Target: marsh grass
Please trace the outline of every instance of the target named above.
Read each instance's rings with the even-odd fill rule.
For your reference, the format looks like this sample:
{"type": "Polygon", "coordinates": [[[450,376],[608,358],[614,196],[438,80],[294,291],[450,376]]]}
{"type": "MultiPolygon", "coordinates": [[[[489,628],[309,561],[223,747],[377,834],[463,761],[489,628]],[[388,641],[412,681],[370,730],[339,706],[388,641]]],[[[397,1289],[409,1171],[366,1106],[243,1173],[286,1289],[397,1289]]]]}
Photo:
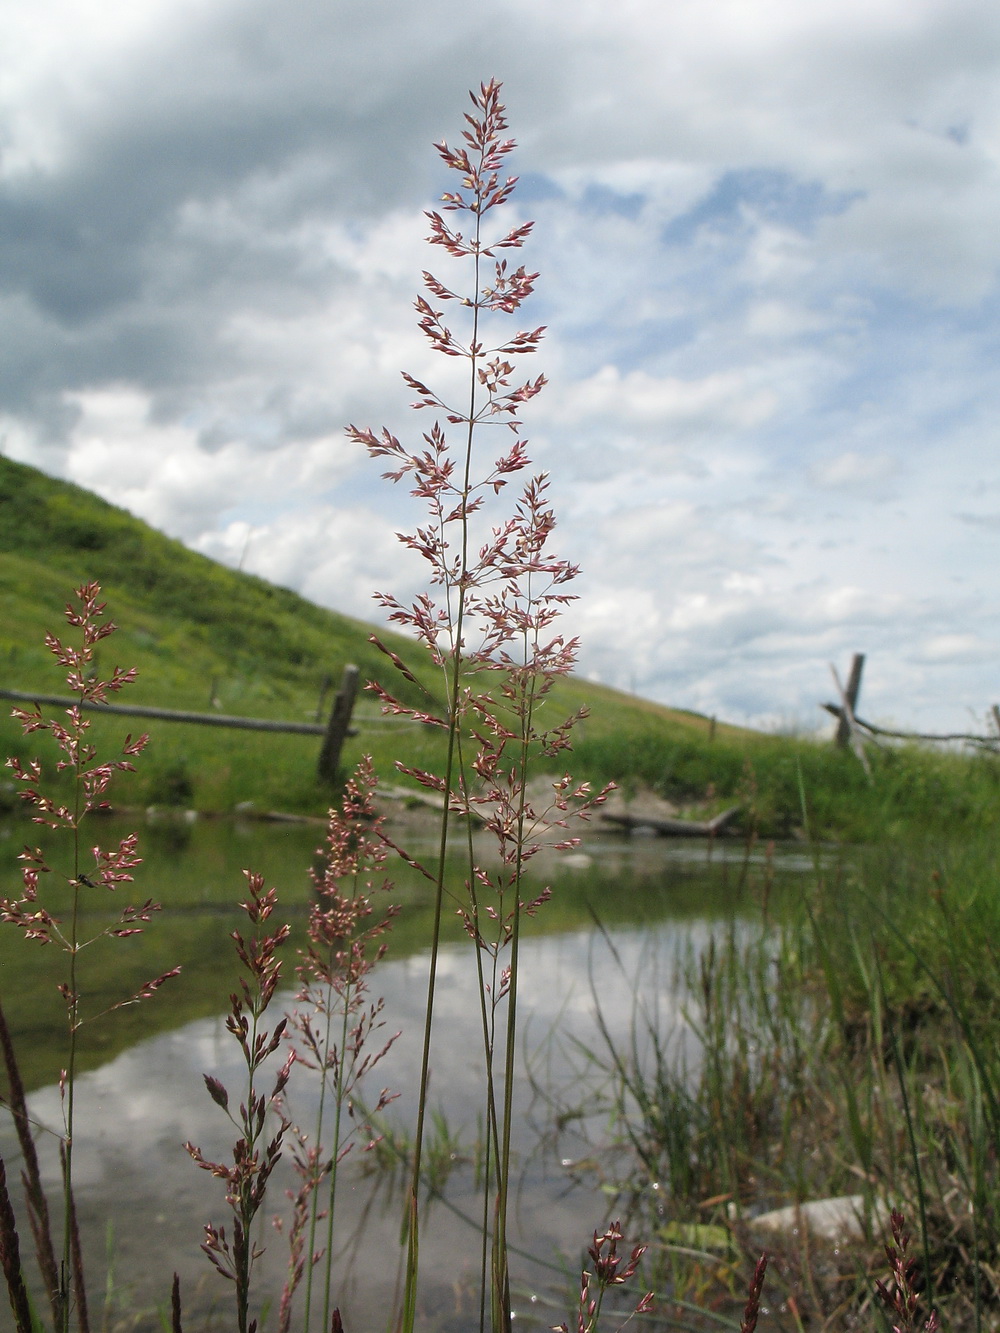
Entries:
{"type": "MultiPolygon", "coordinates": [[[[397,675],[368,639],[370,627],[307,602],[293,593],[199,556],[86,491],[0,456],[0,586],[6,610],[0,633],[0,673],[11,688],[53,689],[43,638],[71,580],[97,579],[117,610],[121,656],[140,669],[131,697],[138,703],[211,711],[215,699],[223,712],[314,721],[324,682],[350,661],[416,706],[425,694],[397,675]]],[[[719,808],[740,793],[749,760],[757,782],[755,817],[762,837],[785,836],[801,825],[797,772],[803,773],[816,835],[864,842],[925,831],[978,833],[988,824],[1000,793],[1000,765],[991,757],[896,746],[872,751],[876,782],[870,786],[854,757],[818,739],[769,736],[709,720],[571,677],[554,686],[553,709],[568,715],[584,705],[591,711],[574,740],[574,772],[593,783],[646,784],[673,800],[703,802],[711,787],[719,808]]],[[[153,745],[142,766],[116,786],[115,801],[122,806],[179,805],[206,811],[230,811],[239,803],[324,815],[333,792],[315,781],[317,745],[311,738],[222,732],[197,727],[153,724],[153,745]]],[[[345,771],[366,751],[383,774],[400,758],[410,768],[441,769],[445,743],[436,730],[397,720],[383,720],[373,699],[358,701],[363,735],[347,744],[345,771]]],[[[388,634],[385,641],[431,693],[440,695],[437,677],[409,638],[388,634]]],[[[0,748],[4,754],[32,757],[18,725],[0,716],[0,748]]],[[[97,718],[92,733],[103,748],[119,735],[110,720],[97,718]]]]}
{"type": "MultiPolygon", "coordinates": [[[[226,1223],[206,1222],[201,1249],[233,1292],[236,1333],[258,1333],[271,1303],[255,1278],[265,1251],[258,1235],[274,1171],[290,1146],[298,1180],[287,1230],[290,1261],[277,1315],[279,1333],[313,1324],[340,1333],[342,1322],[333,1282],[341,1162],[358,1143],[378,1139],[362,1110],[371,1076],[396,1040],[383,1034],[382,1001],[369,993],[369,976],[399,907],[373,908],[390,850],[434,886],[422,1056],[404,1221],[405,1257],[398,1327],[413,1333],[421,1297],[420,1237],[428,1195],[440,1194],[444,1179],[429,1150],[435,1138],[449,1147],[447,1127],[429,1102],[436,982],[445,908],[455,908],[474,947],[483,1079],[479,1328],[512,1333],[509,1221],[514,1180],[513,1145],[521,928],[551,897],[548,884],[529,899],[525,866],[547,845],[563,850],[576,841],[562,830],[606,799],[558,769],[540,803],[529,785],[529,767],[541,757],[558,766],[585,709],[553,714],[552,697],[571,671],[577,646],[554,628],[577,570],[549,549],[555,518],[544,473],[521,482],[506,512],[495,505],[510,480],[530,465],[517,414],[544,386],[544,376],[515,383],[512,360],[535,351],[544,330],[487,331],[518,310],[539,276],[496,256],[522,248],[533,223],[491,232],[492,212],[508,201],[517,179],[499,175],[512,148],[497,81],[475,91],[459,147],[435,146],[461,185],[443,196],[443,212],[468,214],[468,237],[432,210],[429,241],[468,268],[464,297],[425,271],[426,295],[469,312],[469,329],[457,336],[424,294],[416,299],[420,327],[436,351],[466,364],[461,408],[405,373],[406,383],[437,419],[412,450],[390,433],[348,428],[350,438],[390,464],[389,481],[408,480],[427,511],[426,525],[400,539],[430,564],[429,590],[407,606],[388,593],[377,594],[391,620],[413,632],[422,650],[423,671],[389,643],[373,641],[399,678],[392,693],[378,677],[369,684],[388,719],[404,719],[443,736],[439,768],[397,765],[413,782],[435,794],[441,809],[436,858],[423,862],[390,840],[373,805],[376,774],[364,758],[330,810],[292,1015],[274,1012],[291,927],[277,916],[278,896],[261,873],[245,868],[244,921],[230,934],[240,966],[224,1025],[240,1053],[235,1084],[205,1072],[205,1091],[236,1137],[225,1153],[184,1143],[195,1164],[220,1182],[226,1223]],[[299,1067],[319,1078],[318,1112],[309,1130],[290,1119],[290,1081],[299,1067]],[[493,855],[480,858],[472,830],[473,813],[493,840],[493,855]],[[510,429],[499,457],[480,438],[496,425],[510,429]],[[450,876],[454,848],[465,858],[461,883],[450,876]],[[304,1312],[292,1313],[298,1288],[304,1288],[304,1312]],[[444,423],[459,437],[453,450],[444,423]]],[[[60,1260],[37,1167],[16,1057],[4,1042],[11,1102],[26,1165],[27,1205],[56,1333],[91,1333],[87,1284],[74,1195],[79,1029],[105,1013],[80,972],[79,954],[96,943],[140,933],[160,905],[125,906],[117,920],[86,936],[88,894],[129,884],[139,863],[136,834],[85,856],[81,821],[104,807],[112,779],[130,771],[149,737],[126,737],[119,758],[103,759],[96,739],[105,722],[83,712],[136,680],[136,666],[100,677],[97,646],[115,632],[94,580],[80,586],[66,616],[81,645],[45,636],[79,702],[60,715],[16,708],[26,737],[48,731],[63,754],[46,784],[40,762],[14,755],[9,764],[37,823],[70,835],[62,905],[48,892],[51,867],[42,848],[24,847],[21,896],[0,899],[0,917],[28,938],[65,953],[66,1061],[59,1083],[63,1107],[60,1260]]],[[[61,552],[82,547],[112,562],[128,547],[130,586],[159,585],[163,601],[214,627],[214,647],[244,653],[288,616],[291,596],[256,586],[255,620],[224,598],[224,574],[201,580],[199,602],[169,562],[149,563],[126,520],[107,515],[103,527],[28,485],[19,505],[61,552]]],[[[578,1315],[581,1333],[596,1333],[605,1293],[633,1277],[644,1248],[619,1257],[620,1225],[595,1230],[581,1279],[578,1315]]],[[[22,1273],[19,1227],[0,1171],[0,1255],[18,1333],[39,1333],[22,1273]]],[[[188,758],[168,757],[153,780],[163,802],[182,805],[196,794],[188,758]]],[[[180,969],[173,967],[109,1010],[147,1000],[180,969]]],[[[171,1294],[171,1333],[182,1333],[182,1297],[176,1273],[171,1294]]],[[[0,534],[10,537],[11,497],[0,485],[0,534]]],[[[372,1123],[394,1097],[384,1088],[372,1105],[372,1123]]],[[[211,707],[218,701],[219,679],[204,675],[211,707]]],[[[286,671],[284,695],[303,683],[286,671]]],[[[198,562],[186,552],[177,562],[190,569],[198,562]]]]}
{"type": "MultiPolygon", "coordinates": [[[[400,1293],[391,1325],[413,1333],[422,1309],[421,1238],[455,1168],[470,1169],[479,1185],[477,1327],[512,1333],[515,1248],[507,1232],[516,1185],[512,1138],[521,1031],[518,1007],[521,932],[551,896],[525,869],[544,846],[571,847],[570,820],[588,815],[608,794],[564,774],[563,760],[577,731],[581,775],[647,783],[666,797],[712,803],[739,797],[748,843],[732,892],[760,899],[755,924],[732,924],[679,962],[686,1026],[667,1033],[635,976],[594,977],[597,1009],[609,984],[638,987],[631,1038],[622,1046],[608,1027],[579,1116],[608,1115],[616,1140],[595,1145],[594,1162],[627,1207],[626,1226],[654,1243],[632,1246],[609,1213],[593,1231],[562,1333],[595,1333],[603,1318],[622,1327],[653,1312],[653,1294],[618,1304],[619,1287],[639,1275],[664,1293],[656,1315],[670,1328],[723,1324],[752,1333],[762,1316],[782,1328],[854,1328],[881,1317],[902,1333],[921,1326],[989,1327],[1000,1311],[1000,1058],[994,1049],[1000,976],[993,843],[971,840],[962,854],[873,857],[831,866],[816,854],[814,883],[791,915],[775,913],[773,859],[750,851],[776,832],[883,834],[911,825],[975,833],[989,822],[1000,784],[994,759],[886,749],[875,755],[873,787],[850,756],[802,742],[757,737],[585,688],[570,677],[577,645],[557,632],[576,567],[550,553],[555,518],[544,474],[503,492],[529,464],[517,414],[544,387],[544,376],[518,381],[510,360],[536,351],[543,329],[486,335],[487,325],[518,310],[539,277],[497,255],[523,247],[532,224],[487,234],[482,222],[516,187],[500,170],[513,147],[495,80],[474,91],[461,147],[435,146],[462,184],[443,196],[443,213],[466,213],[467,237],[430,211],[430,242],[471,269],[464,296],[426,272],[418,323],[436,351],[465,364],[460,406],[406,374],[407,384],[436,419],[413,448],[386,431],[348,429],[425,506],[424,524],[400,539],[429,565],[429,591],[408,605],[380,593],[381,606],[416,639],[359,644],[349,625],[264,584],[210,569],[173,543],[143,544],[127,517],[93,503],[84,513],[0,459],[0,540],[12,544],[12,483],[22,482],[21,510],[67,566],[82,552],[124,586],[155,593],[161,618],[134,631],[137,656],[188,653],[185,671],[159,678],[156,702],[188,704],[192,678],[214,704],[281,715],[312,712],[318,659],[329,673],[330,636],[369,672],[386,727],[374,751],[440,800],[436,851],[423,858],[395,845],[375,814],[373,768],[364,760],[330,812],[292,1016],[273,1012],[289,930],[263,874],[246,870],[245,924],[231,933],[241,967],[225,1024],[243,1056],[243,1086],[232,1090],[206,1071],[205,1091],[236,1132],[229,1157],[187,1150],[221,1185],[229,1225],[207,1223],[202,1248],[233,1291],[237,1333],[257,1333],[274,1305],[279,1333],[316,1326],[343,1333],[332,1267],[338,1237],[339,1165],[354,1148],[404,1165],[400,1293]],[[380,1117],[394,1094],[368,1091],[372,1072],[392,1048],[369,979],[396,911],[372,907],[389,851],[431,886],[427,988],[415,1132],[379,1141],[380,1117]],[[438,957],[453,913],[473,944],[483,1105],[471,1163],[430,1094],[438,957]],[[805,1228],[776,1241],[769,1298],[753,1224],[762,1209],[857,1194],[861,1238],[831,1250],[805,1228]],[[256,1289],[257,1237],[273,1171],[291,1143],[299,1181],[288,1220],[289,1272],[280,1301],[256,1289]],[[291,1120],[291,1086],[301,1066],[321,1081],[317,1116],[307,1129],[291,1120]],[[876,1232],[891,1204],[890,1286],[876,1282],[876,1232]],[[454,333],[438,306],[454,301],[471,326],[454,333]],[[254,665],[280,639],[284,666],[260,673],[254,665]],[[499,452],[480,437],[496,425],[512,430],[499,452]],[[494,844],[485,857],[472,830],[474,813],[494,844]],[[240,667],[224,679],[212,667],[223,657],[240,667]]],[[[287,810],[326,798],[289,741],[177,737],[143,780],[128,776],[145,739],[126,739],[117,759],[96,762],[113,724],[71,710],[63,718],[16,709],[26,735],[48,730],[64,753],[50,787],[21,743],[10,764],[39,822],[70,834],[60,888],[38,897],[51,869],[42,848],[25,847],[21,897],[0,901],[4,921],[62,952],[66,1041],[58,1223],[41,1190],[17,1059],[5,1049],[11,1108],[22,1139],[28,1207],[55,1333],[92,1329],[72,1186],[81,1025],[151,997],[176,967],[112,1002],[87,986],[80,951],[139,930],[159,907],[150,901],[96,917],[86,894],[127,884],[139,860],[133,835],[88,855],[80,830],[115,776],[127,798],[171,806],[208,802],[224,809],[251,790],[287,810]]],[[[95,581],[82,584],[68,621],[84,635],[81,649],[46,640],[83,701],[132,683],[133,669],[99,677],[96,646],[110,634],[95,581]]],[[[24,1279],[19,1226],[0,1171],[0,1255],[18,1333],[44,1329],[24,1279]]],[[[182,1299],[176,1275],[164,1326],[182,1333],[182,1299]]],[[[31,674],[37,663],[11,645],[6,656],[31,674]]]]}
{"type": "Polygon", "coordinates": [[[624,786],[643,783],[667,798],[681,802],[702,801],[710,794],[706,809],[721,809],[735,799],[745,802],[744,827],[752,825],[762,838],[802,837],[806,823],[813,837],[863,844],[887,839],[898,845],[931,837],[942,843],[963,836],[977,837],[990,829],[1000,796],[1000,762],[995,755],[904,745],[887,745],[869,750],[874,780],[870,783],[854,755],[818,738],[797,738],[719,729],[711,742],[702,724],[683,729],[662,727],[654,717],[637,729],[623,716],[616,732],[593,734],[589,727],[573,748],[576,766],[585,776],[610,779],[624,786]],[[807,792],[808,811],[804,820],[800,791],[807,792]]]}
{"type": "MultiPolygon", "coordinates": [[[[648,1233],[657,1285],[683,1305],[735,1301],[764,1235],[753,1220],[770,1209],[847,1195],[858,1197],[859,1236],[833,1245],[811,1236],[807,1225],[766,1238],[777,1259],[768,1278],[772,1327],[848,1329],[878,1322],[873,1282],[886,1263],[882,1242],[890,1207],[903,1210],[912,1231],[913,1287],[922,1325],[936,1306],[944,1328],[990,1328],[1000,1320],[1000,1276],[994,1258],[1000,1244],[1000,1063],[995,1038],[1000,979],[994,837],[973,842],[884,849],[822,866],[795,910],[718,930],[707,950],[674,960],[673,984],[684,998],[685,1030],[666,1032],[646,995],[656,987],[633,977],[635,1004],[630,1044],[614,1043],[607,1028],[596,1074],[615,1128],[620,1186],[635,1227],[648,1233]]],[[[760,878],[749,889],[761,896],[760,878]]]]}

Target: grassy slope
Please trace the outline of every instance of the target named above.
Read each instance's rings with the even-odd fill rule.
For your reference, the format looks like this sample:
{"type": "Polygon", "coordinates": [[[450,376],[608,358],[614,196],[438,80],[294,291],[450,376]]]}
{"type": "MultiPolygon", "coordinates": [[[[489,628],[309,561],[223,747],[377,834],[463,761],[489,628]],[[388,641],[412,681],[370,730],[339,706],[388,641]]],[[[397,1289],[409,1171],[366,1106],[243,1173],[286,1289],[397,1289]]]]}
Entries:
{"type": "MultiPolygon", "coordinates": [[[[314,721],[324,676],[337,680],[345,662],[358,663],[364,679],[380,679],[403,698],[422,701],[368,641],[369,626],[312,604],[293,593],[200,556],[84,490],[0,457],[0,582],[4,611],[0,627],[1,676],[10,688],[61,692],[61,672],[43,645],[45,631],[63,632],[62,610],[73,588],[85,580],[99,580],[120,631],[101,651],[99,665],[104,673],[115,664],[139,667],[139,680],[121,700],[211,712],[213,698],[225,713],[314,721]]],[[[120,799],[188,804],[223,810],[243,799],[286,809],[323,810],[329,795],[318,787],[313,773],[319,741],[304,737],[278,737],[170,724],[152,724],[153,742],[137,776],[118,788],[120,799]]],[[[585,703],[593,710],[586,734],[594,742],[624,731],[676,736],[707,730],[706,719],[648,704],[575,679],[564,684],[553,710],[570,711],[585,703]]],[[[345,759],[370,749],[386,772],[392,758],[435,767],[439,738],[425,728],[383,721],[374,702],[362,697],[357,714],[371,722],[345,759]]],[[[438,687],[415,646],[403,638],[384,636],[433,691],[438,687]]],[[[4,718],[0,731],[6,753],[26,753],[16,726],[4,718]]],[[[128,724],[101,721],[97,735],[119,736],[128,724]]]]}
{"type": "MultiPolygon", "coordinates": [[[[121,632],[102,649],[100,668],[137,665],[141,675],[128,695],[133,702],[209,711],[213,698],[225,712],[300,720],[314,719],[324,677],[336,679],[349,660],[411,702],[421,701],[368,641],[368,627],[250,575],[238,573],[193,552],[88,492],[0,456],[0,583],[4,612],[0,625],[0,675],[10,687],[59,692],[60,672],[42,642],[47,629],[61,634],[62,609],[73,587],[86,580],[99,580],[121,632]]],[[[708,720],[573,678],[561,684],[550,706],[553,720],[585,704],[592,714],[578,730],[571,771],[596,781],[645,782],[671,797],[705,798],[709,807],[737,796],[755,808],[762,832],[779,834],[802,822],[800,789],[805,791],[813,831],[869,838],[911,827],[961,829],[992,821],[998,793],[998,765],[991,759],[898,750],[874,755],[878,781],[870,789],[855,759],[824,744],[766,736],[721,724],[710,741],[708,720]]],[[[153,742],[136,776],[117,786],[119,801],[180,804],[223,811],[246,799],[266,808],[320,812],[330,797],[315,781],[316,740],[153,723],[153,742]]],[[[382,720],[373,701],[363,698],[357,713],[365,731],[344,753],[348,764],[367,749],[383,774],[392,776],[392,760],[436,769],[441,761],[440,737],[426,728],[382,720]]],[[[433,692],[438,686],[412,642],[385,635],[433,692]]],[[[0,745],[5,753],[35,753],[11,721],[0,717],[0,745]]],[[[94,735],[118,741],[126,727],[101,719],[94,735]]]]}

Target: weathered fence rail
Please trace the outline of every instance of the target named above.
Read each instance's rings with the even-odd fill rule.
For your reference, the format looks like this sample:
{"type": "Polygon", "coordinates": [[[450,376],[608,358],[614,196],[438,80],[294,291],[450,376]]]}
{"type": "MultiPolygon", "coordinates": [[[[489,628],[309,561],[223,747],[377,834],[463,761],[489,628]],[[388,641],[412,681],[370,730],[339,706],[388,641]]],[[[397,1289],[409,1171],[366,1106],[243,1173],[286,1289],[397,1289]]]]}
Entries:
{"type": "Polygon", "coordinates": [[[335,697],[329,718],[326,723],[262,719],[231,715],[167,709],[151,706],[120,704],[104,704],[81,700],[77,697],[0,688],[0,698],[30,704],[44,704],[59,707],[76,707],[97,713],[133,717],[158,721],[229,728],[251,731],[319,736],[323,738],[317,767],[320,778],[332,780],[336,774],[344,741],[347,737],[357,735],[358,731],[350,725],[359,682],[359,669],[352,664],[344,668],[340,689],[335,697]]]}
{"type": "Polygon", "coordinates": [[[939,733],[925,733],[884,728],[857,716],[856,709],[865,657],[857,652],[853,657],[846,686],[842,684],[836,669],[831,663],[831,672],[841,700],[840,704],[826,702],[819,705],[838,720],[834,741],[841,748],[850,744],[870,777],[870,769],[862,743],[865,738],[880,738],[938,743],[960,742],[973,745],[993,754],[1000,753],[1000,706],[992,704],[991,715],[998,732],[994,735],[961,732],[939,733]]]}
{"type": "Polygon", "coordinates": [[[53,695],[43,693],[0,689],[0,698],[23,702],[69,707],[76,706],[86,710],[101,713],[177,722],[271,732],[283,732],[308,735],[325,735],[327,728],[324,724],[248,718],[218,713],[203,713],[136,705],[102,704],[86,701],[82,702],[78,697],[53,695]]]}
{"type": "Polygon", "coordinates": [[[686,820],[677,818],[626,813],[619,814],[602,812],[600,818],[604,821],[629,830],[649,829],[661,836],[684,837],[707,837],[712,838],[730,831],[729,827],[741,812],[742,806],[737,805],[721,812],[709,821],[686,820]]]}
{"type": "MultiPolygon", "coordinates": [[[[895,730],[881,727],[854,714],[853,721],[856,727],[874,736],[880,736],[891,739],[924,741],[944,743],[955,742],[967,742],[992,751],[1000,750],[1000,736],[988,736],[975,733],[956,732],[952,733],[925,733],[895,730]]],[[[831,703],[819,705],[836,718],[843,718],[843,708],[831,703]]]]}

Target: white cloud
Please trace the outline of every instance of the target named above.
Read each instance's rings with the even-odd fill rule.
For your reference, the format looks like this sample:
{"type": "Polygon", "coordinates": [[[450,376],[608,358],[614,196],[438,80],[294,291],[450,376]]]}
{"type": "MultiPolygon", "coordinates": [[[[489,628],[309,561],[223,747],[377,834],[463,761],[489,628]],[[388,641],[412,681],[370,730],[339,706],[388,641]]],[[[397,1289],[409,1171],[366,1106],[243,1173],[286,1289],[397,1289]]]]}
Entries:
{"type": "Polygon", "coordinates": [[[524,322],[552,328],[530,371],[553,382],[524,415],[536,458],[552,474],[559,546],[585,566],[572,623],[584,631],[583,669],[674,701],[753,718],[806,715],[826,688],[826,661],[869,649],[868,703],[944,716],[989,696],[999,608],[990,572],[1000,465],[996,376],[1000,18],[987,0],[801,0],[589,3],[503,1],[490,13],[447,0],[430,13],[390,1],[322,9],[302,0],[281,7],[202,0],[102,9],[15,0],[0,20],[8,61],[0,77],[5,124],[0,182],[0,323],[9,353],[0,369],[0,414],[8,452],[78,480],[196,546],[360,615],[376,585],[411,593],[423,572],[393,538],[420,516],[341,433],[344,423],[389,427],[415,443],[430,422],[407,412],[400,368],[452,387],[457,380],[415,331],[411,301],[421,268],[449,271],[448,256],[425,248],[423,212],[444,180],[429,141],[459,134],[465,89],[496,69],[505,79],[523,191],[510,220],[539,219],[524,260],[542,274],[524,322]]]}
{"type": "Polygon", "coordinates": [[[249,503],[260,504],[262,494],[288,503],[300,495],[332,487],[345,471],[345,449],[327,439],[290,443],[264,452],[245,441],[235,441],[215,450],[206,450],[199,445],[198,433],[192,426],[163,425],[150,420],[148,400],[131,389],[121,388],[74,395],[71,400],[79,413],[68,442],[67,477],[116,502],[165,531],[192,541],[221,514],[249,503]]]}
{"type": "Polygon", "coordinates": [[[556,411],[569,423],[598,418],[628,425],[667,427],[701,435],[714,427],[724,429],[754,427],[764,422],[776,410],[775,394],[748,384],[745,375],[730,372],[707,376],[699,380],[684,380],[674,377],[657,378],[639,369],[623,375],[617,366],[606,365],[590,378],[571,383],[554,408],[548,406],[549,413],[556,411]]]}
{"type": "Polygon", "coordinates": [[[380,618],[374,602],[374,591],[382,590],[404,596],[417,591],[420,573],[418,561],[401,547],[394,529],[381,514],[366,508],[347,509],[339,506],[311,504],[282,514],[275,520],[254,524],[241,520],[230,523],[223,531],[206,533],[195,545],[203,553],[281,585],[295,588],[314,601],[368,621],[380,618]]]}
{"type": "Polygon", "coordinates": [[[899,466],[897,460],[885,454],[861,454],[853,450],[849,450],[834,457],[818,463],[810,470],[811,479],[819,486],[834,489],[842,489],[865,493],[873,486],[883,482],[897,473],[899,466]]]}
{"type": "Polygon", "coordinates": [[[955,662],[959,663],[987,659],[994,655],[994,646],[986,643],[976,634],[966,633],[936,635],[928,639],[921,645],[920,656],[925,661],[946,663],[955,662]]]}

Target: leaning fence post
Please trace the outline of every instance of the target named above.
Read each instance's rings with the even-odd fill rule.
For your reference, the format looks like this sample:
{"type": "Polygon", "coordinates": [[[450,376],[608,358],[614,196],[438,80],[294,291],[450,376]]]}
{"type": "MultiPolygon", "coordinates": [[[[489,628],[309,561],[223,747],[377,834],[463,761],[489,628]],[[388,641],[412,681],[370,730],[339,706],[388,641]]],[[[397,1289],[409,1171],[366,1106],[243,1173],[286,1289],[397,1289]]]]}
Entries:
{"type": "Polygon", "coordinates": [[[328,672],[322,679],[315,715],[315,722],[320,723],[323,716],[325,702],[329,691],[333,684],[333,677],[328,672]]]}
{"type": "MultiPolygon", "coordinates": [[[[865,658],[865,654],[855,653],[853,657],[844,695],[851,714],[856,714],[856,704],[860,689],[861,677],[865,658]]],[[[835,741],[838,747],[846,748],[850,742],[851,732],[851,720],[846,711],[841,709],[835,737],[835,741]]]]}
{"type": "Polygon", "coordinates": [[[343,744],[348,733],[358,686],[359,670],[357,666],[349,664],[344,667],[340,687],[334,699],[318,762],[318,774],[321,780],[333,781],[336,776],[343,744]]]}

